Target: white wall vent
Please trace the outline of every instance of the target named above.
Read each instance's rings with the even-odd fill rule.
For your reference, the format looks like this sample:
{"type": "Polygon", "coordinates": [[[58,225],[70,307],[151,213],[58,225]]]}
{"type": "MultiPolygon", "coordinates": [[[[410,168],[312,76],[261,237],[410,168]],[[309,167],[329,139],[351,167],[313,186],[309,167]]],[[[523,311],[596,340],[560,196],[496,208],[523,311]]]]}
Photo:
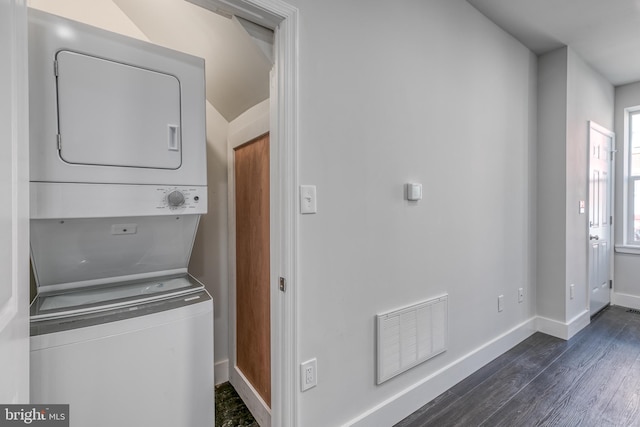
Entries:
{"type": "Polygon", "coordinates": [[[430,300],[389,312],[377,315],[377,385],[389,379],[447,350],[448,334],[448,294],[430,300]]]}

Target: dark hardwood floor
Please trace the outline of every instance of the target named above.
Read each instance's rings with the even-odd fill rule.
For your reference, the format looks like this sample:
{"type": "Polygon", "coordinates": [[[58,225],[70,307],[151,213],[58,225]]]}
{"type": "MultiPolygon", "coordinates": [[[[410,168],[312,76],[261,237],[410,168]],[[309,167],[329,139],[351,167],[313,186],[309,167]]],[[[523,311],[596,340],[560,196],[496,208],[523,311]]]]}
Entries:
{"type": "Polygon", "coordinates": [[[443,426],[484,426],[488,427],[541,426],[625,426],[640,426],[640,314],[620,307],[609,307],[593,319],[590,325],[568,341],[537,333],[442,394],[396,425],[396,427],[443,426]]]}

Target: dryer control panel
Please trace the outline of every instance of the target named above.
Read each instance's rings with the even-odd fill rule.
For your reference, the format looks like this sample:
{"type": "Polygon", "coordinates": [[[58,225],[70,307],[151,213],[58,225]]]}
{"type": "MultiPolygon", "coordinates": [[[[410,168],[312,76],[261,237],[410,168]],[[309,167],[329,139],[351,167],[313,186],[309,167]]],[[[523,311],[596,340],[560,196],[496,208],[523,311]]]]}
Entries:
{"type": "Polygon", "coordinates": [[[204,214],[207,212],[207,186],[169,186],[147,185],[68,183],[30,182],[31,219],[70,218],[90,218],[111,217],[204,214]]]}
{"type": "Polygon", "coordinates": [[[197,209],[201,202],[201,191],[207,190],[200,187],[161,187],[157,189],[161,197],[157,206],[158,209],[174,211],[182,211],[186,210],[197,209]]]}

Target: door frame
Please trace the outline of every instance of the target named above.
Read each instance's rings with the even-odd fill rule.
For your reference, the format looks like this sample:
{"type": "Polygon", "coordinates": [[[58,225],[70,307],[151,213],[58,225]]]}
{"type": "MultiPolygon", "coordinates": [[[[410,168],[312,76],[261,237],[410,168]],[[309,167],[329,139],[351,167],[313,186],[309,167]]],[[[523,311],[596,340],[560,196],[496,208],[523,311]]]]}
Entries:
{"type": "MultiPolygon", "coordinates": [[[[616,150],[615,139],[615,133],[603,126],[593,121],[588,121],[588,145],[587,182],[587,195],[591,194],[590,189],[591,175],[591,132],[596,131],[611,138],[610,157],[609,161],[610,163],[608,195],[609,214],[611,218],[615,217],[614,207],[615,169],[615,154],[616,150]]],[[[590,225],[587,217],[586,223],[587,227],[586,233],[587,241],[586,249],[587,251],[587,310],[592,316],[591,309],[591,293],[592,293],[590,277],[591,265],[590,246],[591,246],[589,238],[590,232],[590,225]]],[[[614,272],[614,244],[613,244],[615,221],[611,221],[610,224],[608,240],[609,244],[609,279],[613,284],[614,272]]],[[[613,297],[614,291],[613,287],[609,287],[609,302],[611,303],[613,297]]],[[[590,200],[588,200],[589,205],[590,207],[590,200]]]]}
{"type": "Polygon", "coordinates": [[[29,194],[28,93],[27,8],[25,0],[0,0],[0,50],[9,60],[0,64],[0,113],[0,139],[4,152],[9,154],[1,164],[12,172],[10,182],[3,182],[3,188],[8,196],[9,201],[3,210],[1,223],[3,236],[10,235],[10,248],[2,264],[3,282],[0,286],[10,287],[0,302],[0,376],[3,380],[0,390],[0,403],[29,403],[29,242],[29,194]]]}
{"type": "MultiPolygon", "coordinates": [[[[274,30],[274,45],[275,63],[272,71],[270,93],[270,196],[271,318],[271,426],[291,427],[299,425],[299,418],[297,385],[299,381],[298,371],[297,328],[298,244],[299,219],[297,210],[298,202],[298,79],[298,9],[280,0],[187,0],[213,11],[229,15],[235,15],[274,30]],[[286,280],[286,292],[279,291],[280,276],[286,280]]],[[[235,368],[235,351],[230,332],[230,371],[235,368]]],[[[231,316],[235,310],[230,292],[229,328],[235,328],[235,319],[231,316]]],[[[230,277],[235,278],[235,253],[230,253],[229,267],[230,277]]],[[[230,235],[229,250],[236,251],[230,235]]],[[[232,192],[236,189],[229,187],[230,207],[232,192]]]]}

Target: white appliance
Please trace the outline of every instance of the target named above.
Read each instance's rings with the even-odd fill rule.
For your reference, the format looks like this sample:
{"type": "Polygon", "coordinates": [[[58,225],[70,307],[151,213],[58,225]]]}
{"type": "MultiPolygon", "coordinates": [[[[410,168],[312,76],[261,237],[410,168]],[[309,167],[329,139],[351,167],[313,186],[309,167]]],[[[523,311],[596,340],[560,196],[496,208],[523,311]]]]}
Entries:
{"type": "Polygon", "coordinates": [[[31,211],[31,256],[38,293],[31,307],[31,401],[44,404],[70,404],[70,425],[76,427],[198,427],[214,425],[213,330],[213,303],[204,286],[186,272],[200,216],[207,211],[204,60],[37,11],[29,10],[31,211]]]}

